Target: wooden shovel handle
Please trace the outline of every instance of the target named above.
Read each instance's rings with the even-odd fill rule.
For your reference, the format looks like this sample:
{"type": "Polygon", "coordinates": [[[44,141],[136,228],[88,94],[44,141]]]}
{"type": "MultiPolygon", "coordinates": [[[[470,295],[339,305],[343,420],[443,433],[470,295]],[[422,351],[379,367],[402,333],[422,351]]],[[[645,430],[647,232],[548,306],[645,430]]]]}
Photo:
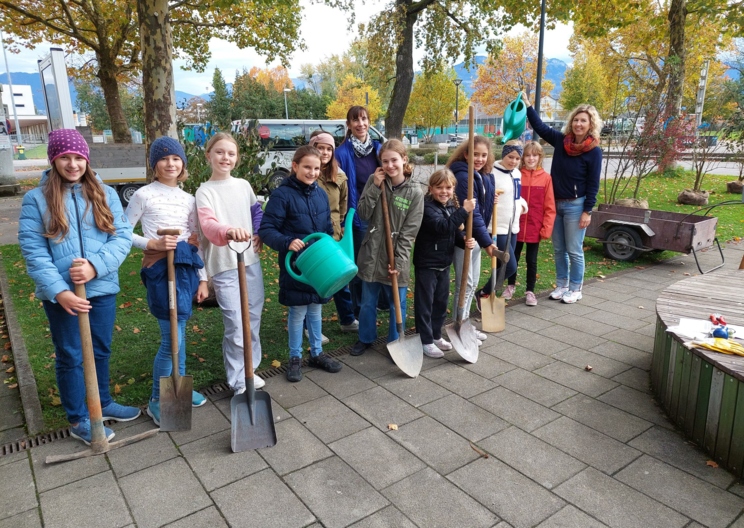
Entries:
{"type": "MultiPolygon", "coordinates": [[[[472,200],[474,191],[474,107],[470,105],[469,112],[469,127],[468,150],[468,184],[467,199],[472,200]]],[[[462,309],[465,301],[465,289],[466,291],[470,264],[470,255],[472,250],[466,245],[464,253],[458,300],[458,312],[462,309]]],[[[473,216],[472,210],[468,216],[466,223],[466,240],[472,238],[473,216]]],[[[461,318],[459,314],[454,314],[459,321],[461,318]]]]}
{"type": "Polygon", "coordinates": [[[162,228],[164,229],[158,229],[157,232],[158,235],[161,236],[171,235],[178,236],[182,233],[180,229],[168,229],[162,228]]]}
{"type": "MultiPolygon", "coordinates": [[[[492,226],[491,232],[494,240],[497,235],[497,204],[494,204],[492,216],[492,223],[491,228],[492,226]]],[[[497,263],[497,257],[493,256],[491,258],[491,268],[494,269],[497,263]]],[[[502,189],[496,189],[495,194],[499,196],[506,192],[502,189]]]]}
{"type": "MultiPolygon", "coordinates": [[[[392,235],[388,205],[386,194],[386,184],[384,180],[381,186],[381,205],[383,212],[384,225],[385,229],[386,248],[388,256],[388,262],[391,269],[395,271],[395,259],[392,239],[392,235]]],[[[400,304],[400,297],[398,287],[397,274],[392,274],[391,277],[393,299],[395,304],[396,322],[397,325],[402,325],[402,312],[400,304]]]]}
{"type": "Polygon", "coordinates": [[[240,297],[242,325],[243,329],[243,339],[245,374],[246,381],[254,377],[252,354],[251,328],[249,306],[249,297],[246,276],[246,268],[244,260],[244,253],[236,251],[238,260],[238,274],[240,297]]]}

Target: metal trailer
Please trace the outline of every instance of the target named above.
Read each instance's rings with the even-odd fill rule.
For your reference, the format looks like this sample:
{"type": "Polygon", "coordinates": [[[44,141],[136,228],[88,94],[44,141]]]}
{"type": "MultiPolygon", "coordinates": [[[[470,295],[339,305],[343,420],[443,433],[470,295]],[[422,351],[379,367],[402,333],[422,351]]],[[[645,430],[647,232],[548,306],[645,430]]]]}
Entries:
{"type": "Polygon", "coordinates": [[[604,253],[607,257],[621,261],[632,261],[645,252],[669,250],[686,254],[693,253],[700,274],[705,273],[700,267],[696,252],[717,245],[721,258],[721,263],[706,272],[710,272],[723,266],[724,257],[716,235],[717,217],[700,216],[656,210],[635,208],[608,204],[600,204],[598,209],[593,211],[591,223],[586,232],[586,236],[598,239],[604,245],[604,253]]]}

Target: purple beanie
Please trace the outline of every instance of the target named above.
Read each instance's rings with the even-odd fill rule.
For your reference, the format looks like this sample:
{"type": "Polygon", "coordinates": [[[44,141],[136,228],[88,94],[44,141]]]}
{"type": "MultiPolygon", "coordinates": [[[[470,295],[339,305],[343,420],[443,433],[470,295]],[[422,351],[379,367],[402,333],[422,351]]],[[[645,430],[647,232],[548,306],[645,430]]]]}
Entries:
{"type": "Polygon", "coordinates": [[[185,167],[187,163],[185,152],[179,141],[168,136],[161,136],[152,143],[150,147],[150,155],[149,159],[150,163],[150,167],[154,170],[156,165],[160,159],[170,155],[175,155],[181,158],[185,167]]]}
{"type": "Polygon", "coordinates": [[[83,137],[77,130],[71,129],[59,129],[51,132],[48,137],[48,144],[47,151],[50,164],[59,157],[65,154],[73,153],[83,157],[90,163],[89,154],[89,146],[83,137]]]}

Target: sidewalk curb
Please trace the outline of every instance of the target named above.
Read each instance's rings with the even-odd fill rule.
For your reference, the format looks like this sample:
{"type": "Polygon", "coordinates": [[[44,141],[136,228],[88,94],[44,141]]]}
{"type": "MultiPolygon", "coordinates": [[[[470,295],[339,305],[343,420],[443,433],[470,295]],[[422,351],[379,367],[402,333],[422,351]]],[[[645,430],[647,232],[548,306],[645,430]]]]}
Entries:
{"type": "Polygon", "coordinates": [[[11,343],[24,416],[28,435],[32,436],[44,431],[45,427],[36,382],[22,335],[22,331],[15,312],[7,276],[5,272],[2,258],[0,255],[0,288],[2,294],[8,332],[11,343]]]}

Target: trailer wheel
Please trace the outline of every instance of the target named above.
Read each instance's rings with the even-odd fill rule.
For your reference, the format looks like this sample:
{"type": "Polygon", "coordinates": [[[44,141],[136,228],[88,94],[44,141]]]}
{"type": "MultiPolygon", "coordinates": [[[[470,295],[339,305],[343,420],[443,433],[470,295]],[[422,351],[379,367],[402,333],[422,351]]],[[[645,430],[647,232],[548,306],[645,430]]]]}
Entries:
{"type": "Polygon", "coordinates": [[[120,198],[123,207],[126,208],[129,202],[134,194],[142,185],[138,184],[127,184],[120,187],[118,191],[120,198]]]}
{"type": "Polygon", "coordinates": [[[286,177],[290,176],[286,171],[282,170],[276,170],[271,176],[268,181],[266,186],[269,193],[273,192],[277,188],[279,187],[286,177]]]}
{"type": "Polygon", "coordinates": [[[620,261],[632,261],[636,259],[641,255],[642,251],[628,246],[642,247],[643,243],[639,235],[636,230],[630,227],[622,226],[614,226],[607,231],[604,247],[604,254],[608,257],[620,261]]]}

